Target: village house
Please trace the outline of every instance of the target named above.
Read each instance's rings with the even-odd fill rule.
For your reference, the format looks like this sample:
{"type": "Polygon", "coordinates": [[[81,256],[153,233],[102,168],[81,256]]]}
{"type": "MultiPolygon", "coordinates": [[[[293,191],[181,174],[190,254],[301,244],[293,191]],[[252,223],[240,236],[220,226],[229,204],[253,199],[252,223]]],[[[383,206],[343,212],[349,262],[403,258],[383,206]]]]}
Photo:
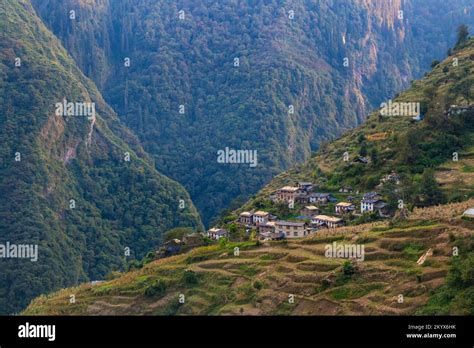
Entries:
{"type": "Polygon", "coordinates": [[[298,187],[288,186],[284,186],[275,193],[275,197],[277,201],[292,202],[290,201],[295,202],[295,199],[299,189],[298,187]]]}
{"type": "Polygon", "coordinates": [[[334,198],[328,193],[313,193],[308,196],[309,200],[308,198],[309,203],[323,204],[327,204],[329,202],[334,200],[334,198]]]}
{"type": "Polygon", "coordinates": [[[182,242],[186,247],[191,248],[199,246],[203,244],[202,235],[199,233],[195,232],[184,236],[183,235],[182,242]]]}
{"type": "Polygon", "coordinates": [[[448,117],[457,116],[462,114],[465,113],[474,111],[474,106],[473,104],[465,106],[451,105],[445,113],[448,117]]]}
{"type": "Polygon", "coordinates": [[[365,157],[361,156],[357,156],[352,162],[354,163],[358,163],[367,164],[369,163],[369,160],[365,157]]]}
{"type": "Polygon", "coordinates": [[[263,232],[258,234],[258,239],[267,241],[268,240],[280,240],[285,239],[285,235],[284,233],[270,232],[263,232]]]}
{"type": "Polygon", "coordinates": [[[386,206],[386,203],[381,200],[369,199],[363,199],[361,202],[361,213],[363,214],[368,212],[372,212],[376,211],[383,214],[383,210],[386,206]]]}
{"type": "Polygon", "coordinates": [[[269,222],[272,222],[273,220],[273,222],[278,220],[278,217],[275,215],[269,214],[268,219],[269,222]]]}
{"type": "Polygon", "coordinates": [[[375,192],[371,192],[364,195],[362,200],[361,201],[361,213],[364,214],[364,213],[377,211],[380,215],[384,215],[384,208],[386,207],[386,203],[382,200],[380,195],[375,192]]]}
{"type": "Polygon", "coordinates": [[[319,208],[313,205],[307,205],[309,206],[305,206],[302,210],[301,208],[300,214],[305,217],[309,217],[309,218],[315,215],[319,214],[320,211],[319,208]]]}
{"type": "Polygon", "coordinates": [[[269,213],[264,211],[258,211],[253,214],[253,224],[256,225],[264,224],[269,221],[269,213]]]}
{"type": "Polygon", "coordinates": [[[308,192],[312,191],[313,187],[313,184],[310,182],[298,182],[297,185],[301,193],[308,192]]]}
{"type": "Polygon", "coordinates": [[[96,285],[106,282],[105,280],[93,280],[91,281],[90,282],[91,285],[96,285]]]}
{"type": "Polygon", "coordinates": [[[218,228],[212,228],[208,230],[207,235],[208,237],[212,239],[217,240],[224,237],[228,237],[229,235],[228,231],[224,229],[218,228]]]}
{"type": "Polygon", "coordinates": [[[382,197],[379,193],[375,192],[369,192],[363,195],[363,199],[381,199],[382,197]]]}
{"type": "Polygon", "coordinates": [[[339,190],[339,192],[344,193],[349,193],[353,191],[353,190],[352,186],[342,186],[339,190]]]}
{"type": "Polygon", "coordinates": [[[464,212],[462,216],[466,218],[473,219],[474,219],[474,208],[470,208],[465,211],[464,212]]]}
{"type": "Polygon", "coordinates": [[[316,215],[311,219],[311,223],[317,227],[321,227],[334,228],[342,226],[345,222],[340,218],[330,216],[322,215],[316,215]]]}
{"type": "Polygon", "coordinates": [[[343,214],[352,213],[355,209],[355,205],[351,203],[347,202],[340,202],[335,205],[335,213],[340,215],[343,214]]]}
{"type": "Polygon", "coordinates": [[[309,202],[309,198],[307,193],[306,192],[304,193],[297,193],[295,196],[295,203],[303,204],[307,204],[309,202]]]}
{"type": "Polygon", "coordinates": [[[309,232],[306,228],[306,227],[305,223],[300,222],[286,221],[281,220],[276,222],[275,227],[275,232],[278,233],[283,233],[286,237],[287,238],[296,238],[308,236],[309,232]]]}
{"type": "Polygon", "coordinates": [[[352,203],[352,202],[356,201],[356,198],[353,196],[348,196],[346,199],[347,201],[352,203]]]}
{"type": "Polygon", "coordinates": [[[244,211],[246,212],[242,212],[239,216],[238,222],[242,224],[247,226],[252,224],[253,222],[253,214],[250,212],[244,211]]]}
{"type": "Polygon", "coordinates": [[[274,221],[269,221],[265,223],[259,225],[258,228],[259,233],[271,233],[275,232],[275,226],[276,222],[274,221]]]}

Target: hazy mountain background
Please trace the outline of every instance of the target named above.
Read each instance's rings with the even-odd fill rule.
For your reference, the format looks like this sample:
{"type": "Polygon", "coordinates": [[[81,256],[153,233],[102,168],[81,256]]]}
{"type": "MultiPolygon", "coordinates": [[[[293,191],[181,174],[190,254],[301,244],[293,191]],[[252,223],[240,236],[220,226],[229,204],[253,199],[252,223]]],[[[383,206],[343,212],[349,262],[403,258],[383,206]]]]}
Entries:
{"type": "Polygon", "coordinates": [[[187,187],[206,225],[225,208],[236,207],[279,172],[309,157],[322,141],[333,138],[343,131],[360,123],[372,108],[408,85],[409,81],[427,71],[432,60],[442,58],[454,42],[455,28],[461,23],[474,24],[472,0],[445,1],[441,0],[347,1],[326,0],[310,1],[236,1],[184,0],[172,2],[161,0],[60,0],[32,0],[39,14],[72,55],[85,74],[93,79],[108,102],[127,125],[134,130],[145,148],[154,158],[158,169],[187,187]],[[259,164],[256,168],[217,163],[217,150],[226,148],[258,150],[259,164]],[[131,67],[124,67],[125,57],[130,58],[131,67]],[[234,67],[234,58],[240,58],[240,67],[234,67]],[[179,105],[185,105],[185,114],[179,114],[179,105]],[[294,105],[295,113],[289,115],[288,106],[294,105]],[[71,20],[68,13],[75,10],[76,18],[71,20]],[[347,56],[349,66],[342,65],[347,56]]]}

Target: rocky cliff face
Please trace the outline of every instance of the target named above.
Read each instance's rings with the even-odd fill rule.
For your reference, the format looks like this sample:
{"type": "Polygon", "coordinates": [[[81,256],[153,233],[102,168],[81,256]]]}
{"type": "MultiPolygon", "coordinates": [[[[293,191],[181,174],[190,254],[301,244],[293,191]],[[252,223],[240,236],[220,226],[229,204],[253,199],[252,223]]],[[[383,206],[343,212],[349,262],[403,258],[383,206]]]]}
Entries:
{"type": "Polygon", "coordinates": [[[186,186],[207,223],[234,200],[243,201],[281,170],[306,159],[319,144],[360,123],[372,108],[401,89],[428,68],[431,60],[442,57],[452,42],[456,26],[463,22],[472,23],[472,3],[467,0],[455,2],[418,0],[408,1],[376,1],[360,0],[349,2],[327,0],[310,3],[303,1],[234,1],[219,5],[213,1],[131,1],[33,0],[39,15],[60,38],[85,73],[92,78],[123,121],[136,132],[145,148],[156,160],[157,168],[186,186]],[[219,164],[216,160],[216,151],[226,148],[257,150],[259,166],[219,164]],[[71,20],[67,14],[76,10],[76,20],[71,20]],[[125,58],[130,58],[130,67],[125,66],[125,58]]]}

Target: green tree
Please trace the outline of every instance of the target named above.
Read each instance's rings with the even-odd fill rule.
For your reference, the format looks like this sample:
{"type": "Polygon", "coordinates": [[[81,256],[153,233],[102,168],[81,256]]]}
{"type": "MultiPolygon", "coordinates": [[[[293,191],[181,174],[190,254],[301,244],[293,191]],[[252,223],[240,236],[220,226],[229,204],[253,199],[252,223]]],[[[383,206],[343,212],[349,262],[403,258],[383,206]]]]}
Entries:
{"type": "Polygon", "coordinates": [[[351,276],[355,273],[355,269],[354,266],[350,260],[345,260],[343,264],[343,274],[347,276],[351,276]]]}
{"type": "Polygon", "coordinates": [[[433,169],[425,169],[422,175],[421,182],[421,193],[423,197],[423,205],[428,206],[440,204],[444,202],[444,196],[438,185],[435,178],[433,169]]]}
{"type": "Polygon", "coordinates": [[[228,244],[228,239],[225,237],[221,237],[220,239],[219,237],[218,243],[219,241],[219,245],[222,249],[223,248],[228,244]]]}
{"type": "Polygon", "coordinates": [[[400,135],[397,142],[397,151],[399,160],[402,164],[409,165],[413,165],[417,163],[419,159],[420,155],[419,145],[417,141],[417,135],[416,130],[410,130],[405,133],[400,135]]]}
{"type": "Polygon", "coordinates": [[[371,149],[370,155],[373,167],[374,165],[375,167],[378,163],[378,152],[376,148],[375,147],[371,149]]]}
{"type": "Polygon", "coordinates": [[[459,26],[457,30],[457,39],[455,47],[459,47],[461,45],[465,42],[466,42],[469,36],[469,33],[467,25],[463,24],[459,26]]]}
{"type": "Polygon", "coordinates": [[[363,157],[367,156],[367,146],[364,142],[361,146],[359,153],[361,157],[362,155],[363,157]]]}
{"type": "Polygon", "coordinates": [[[439,60],[433,60],[431,64],[431,68],[433,68],[437,66],[440,62],[439,60]]]}
{"type": "Polygon", "coordinates": [[[381,191],[382,195],[386,198],[387,204],[386,209],[391,212],[395,212],[398,208],[398,201],[401,197],[400,196],[400,190],[397,190],[397,186],[392,182],[388,182],[384,183],[384,184],[381,191]]]}

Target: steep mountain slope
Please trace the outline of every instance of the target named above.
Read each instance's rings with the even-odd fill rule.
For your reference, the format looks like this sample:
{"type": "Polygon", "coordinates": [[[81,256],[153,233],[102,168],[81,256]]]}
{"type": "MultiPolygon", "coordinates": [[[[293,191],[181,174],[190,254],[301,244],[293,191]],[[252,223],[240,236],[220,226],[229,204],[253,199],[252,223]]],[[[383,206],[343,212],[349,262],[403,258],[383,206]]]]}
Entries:
{"type": "Polygon", "coordinates": [[[57,39],[46,28],[37,16],[29,1],[3,0],[0,4],[0,125],[2,144],[0,148],[0,241],[2,245],[0,263],[0,313],[10,313],[21,310],[34,296],[91,279],[101,279],[110,271],[123,269],[127,256],[124,249],[130,247],[130,258],[140,258],[161,241],[161,233],[172,227],[183,226],[203,228],[197,212],[183,187],[157,172],[154,165],[141,148],[136,138],[121,124],[113,111],[104,101],[93,83],[83,75],[57,39]],[[5,258],[6,243],[38,245],[38,258],[35,263],[29,259],[5,258]],[[66,116],[58,115],[57,104],[65,101],[75,103],[95,103],[95,109],[84,108],[66,116]],[[179,209],[180,198],[186,202],[185,209],[179,209]]]}
{"type": "Polygon", "coordinates": [[[157,169],[185,185],[207,224],[234,200],[234,208],[269,181],[272,176],[308,158],[321,141],[330,139],[361,122],[367,113],[384,99],[400,90],[427,68],[432,59],[442,56],[453,40],[453,28],[461,23],[474,24],[472,2],[468,0],[452,2],[438,0],[388,1],[355,0],[351,1],[231,1],[225,2],[184,0],[173,2],[158,0],[89,1],[81,0],[33,0],[37,11],[74,57],[83,71],[94,80],[107,100],[125,122],[139,137],[145,148],[155,158],[157,169]],[[227,148],[258,151],[258,165],[217,163],[217,151],[227,148]],[[69,12],[75,10],[75,19],[70,19],[69,12]],[[131,66],[125,66],[128,57],[131,66]]]}
{"type": "Polygon", "coordinates": [[[381,109],[371,114],[366,122],[358,128],[347,132],[337,140],[326,144],[308,161],[277,176],[237,212],[254,208],[271,210],[276,208],[268,199],[269,195],[280,187],[293,184],[297,181],[313,181],[318,191],[338,192],[342,186],[352,186],[355,191],[373,190],[385,175],[395,172],[401,177],[401,183],[397,188],[387,184],[383,190],[389,197],[393,206],[401,198],[408,207],[426,204],[422,200],[419,190],[423,183],[422,173],[430,169],[434,170],[438,181],[448,201],[460,201],[474,196],[474,187],[472,166],[474,162],[474,39],[472,38],[431,70],[422,80],[413,82],[411,87],[394,98],[391,103],[419,103],[424,120],[417,122],[410,116],[380,116],[381,109]],[[369,159],[370,164],[357,164],[352,161],[362,154],[369,159]],[[455,111],[470,106],[467,111],[457,115],[455,111]],[[348,161],[344,161],[344,155],[347,151],[348,161]]]}
{"type": "MultiPolygon", "coordinates": [[[[412,209],[407,216],[365,224],[317,231],[314,236],[307,238],[262,242],[250,240],[238,243],[222,240],[214,245],[194,249],[188,253],[150,262],[141,269],[120,275],[114,280],[96,285],[86,284],[35,299],[23,313],[35,315],[49,314],[98,315],[144,314],[157,315],[218,315],[226,314],[271,315],[357,315],[445,314],[474,315],[473,293],[474,289],[474,220],[462,216],[463,212],[474,205],[474,188],[466,183],[463,191],[454,191],[463,202],[412,209]],[[326,253],[333,247],[336,251],[341,247],[360,248],[359,255],[326,253]],[[71,305],[68,299],[73,293],[78,301],[71,305]]],[[[298,179],[315,181],[320,185],[364,185],[370,173],[395,169],[414,182],[411,193],[407,189],[393,192],[407,192],[407,201],[417,194],[417,173],[426,167],[445,166],[453,151],[459,151],[459,163],[472,158],[473,114],[452,112],[445,115],[446,105],[472,105],[474,58],[474,38],[459,45],[446,60],[435,67],[432,72],[397,97],[394,102],[420,101],[425,119],[417,123],[408,116],[371,116],[365,124],[324,147],[310,162],[277,178],[275,188],[298,179]],[[358,153],[364,140],[384,138],[372,146],[378,150],[378,166],[362,167],[345,163],[341,159],[343,152],[358,153]],[[397,137],[382,137],[380,132],[396,133],[397,137]],[[410,139],[411,148],[402,147],[410,139]]],[[[249,203],[249,207],[266,207],[267,201],[258,199],[249,203]]],[[[472,182],[473,172],[463,171],[467,179],[472,182]]],[[[270,193],[271,186],[260,194],[270,193]]],[[[417,203],[430,204],[426,199],[417,203]]]]}
{"type": "Polygon", "coordinates": [[[308,239],[258,243],[252,242],[223,244],[196,249],[187,254],[151,262],[140,270],[127,273],[112,281],[96,285],[85,284],[80,287],[65,289],[53,294],[35,299],[22,314],[29,315],[274,315],[404,315],[421,313],[425,310],[442,309],[434,313],[474,315],[472,299],[473,281],[468,261],[474,250],[473,223],[458,219],[463,210],[474,204],[472,200],[450,206],[420,209],[408,220],[398,224],[383,223],[335,229],[308,239]],[[364,245],[364,260],[350,267],[345,258],[326,257],[327,245],[355,244],[364,245]],[[448,303],[429,300],[430,293],[442,289],[447,275],[449,280],[446,286],[454,292],[448,303]],[[459,247],[459,256],[454,269],[451,265],[453,245],[459,247]],[[434,253],[422,264],[417,264],[418,258],[431,248],[434,253]],[[70,294],[75,294],[76,304],[69,304],[70,294]],[[457,283],[462,276],[466,285],[457,283]],[[237,256],[234,251],[236,247],[241,249],[237,256]],[[457,269],[457,263],[465,266],[457,269]]]}

